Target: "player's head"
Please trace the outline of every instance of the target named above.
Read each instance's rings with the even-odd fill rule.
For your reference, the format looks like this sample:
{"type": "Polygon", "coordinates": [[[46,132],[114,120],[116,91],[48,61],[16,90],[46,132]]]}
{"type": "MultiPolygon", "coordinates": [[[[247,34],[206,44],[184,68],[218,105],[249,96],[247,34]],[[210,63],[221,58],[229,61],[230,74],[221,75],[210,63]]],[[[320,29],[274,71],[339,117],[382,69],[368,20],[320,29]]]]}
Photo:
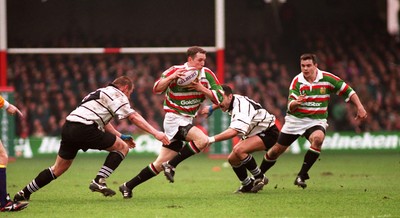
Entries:
{"type": "Polygon", "coordinates": [[[233,91],[231,87],[227,85],[223,84],[224,85],[221,85],[224,92],[223,96],[223,100],[219,105],[222,111],[227,112],[225,111],[229,111],[233,97],[233,91]]]}
{"type": "Polygon", "coordinates": [[[318,66],[317,62],[317,58],[315,54],[309,53],[307,53],[300,56],[300,64],[301,70],[305,78],[308,78],[315,79],[315,74],[317,71],[317,66],[318,66]]]}
{"type": "Polygon", "coordinates": [[[300,62],[304,60],[311,60],[313,64],[317,64],[317,56],[315,54],[309,53],[304,53],[306,54],[302,54],[300,57],[300,62]]]}
{"type": "Polygon", "coordinates": [[[111,83],[115,86],[120,90],[121,90],[128,98],[133,91],[134,87],[132,80],[129,77],[125,76],[121,76],[117,78],[111,83]]]}
{"type": "Polygon", "coordinates": [[[193,67],[199,70],[204,67],[206,58],[206,51],[203,49],[197,46],[193,46],[187,49],[187,59],[188,65],[189,67],[193,67]]]}

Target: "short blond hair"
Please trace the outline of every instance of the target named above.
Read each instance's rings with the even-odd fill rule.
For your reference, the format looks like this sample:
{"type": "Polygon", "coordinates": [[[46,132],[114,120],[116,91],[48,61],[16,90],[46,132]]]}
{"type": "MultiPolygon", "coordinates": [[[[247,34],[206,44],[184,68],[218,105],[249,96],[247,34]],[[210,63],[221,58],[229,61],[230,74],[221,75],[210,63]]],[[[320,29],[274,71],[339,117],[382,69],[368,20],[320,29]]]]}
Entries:
{"type": "Polygon", "coordinates": [[[133,89],[133,82],[129,77],[125,76],[121,76],[117,78],[111,83],[114,85],[119,88],[124,86],[128,85],[130,91],[131,90],[133,89]]]}

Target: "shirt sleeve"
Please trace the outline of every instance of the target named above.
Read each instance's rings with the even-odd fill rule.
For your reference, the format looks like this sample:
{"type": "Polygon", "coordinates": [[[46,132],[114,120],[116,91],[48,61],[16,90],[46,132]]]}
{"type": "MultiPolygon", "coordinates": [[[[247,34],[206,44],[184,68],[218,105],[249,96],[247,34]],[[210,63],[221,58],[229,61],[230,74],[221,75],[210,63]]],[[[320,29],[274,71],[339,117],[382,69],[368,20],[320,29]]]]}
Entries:
{"type": "Polygon", "coordinates": [[[212,90],[213,96],[213,100],[212,98],[213,103],[217,103],[218,104],[222,102],[223,98],[223,93],[221,85],[216,76],[211,70],[208,69],[205,71],[206,75],[206,79],[208,80],[210,87],[211,92],[212,90]]]}
{"type": "Polygon", "coordinates": [[[160,77],[154,84],[153,89],[153,93],[158,94],[162,94],[163,92],[156,91],[156,87],[157,87],[161,79],[162,79],[166,78],[172,74],[177,70],[179,69],[178,67],[174,66],[171,67],[163,72],[160,77]]]}
{"type": "Polygon", "coordinates": [[[135,111],[131,106],[129,100],[125,95],[121,94],[117,98],[110,102],[109,101],[110,108],[113,112],[118,118],[119,119],[123,119],[127,118],[130,114],[135,113],[135,111]]]}
{"type": "Polygon", "coordinates": [[[296,76],[292,81],[289,88],[289,94],[288,98],[287,111],[290,111],[290,105],[293,101],[297,100],[300,95],[301,95],[299,87],[298,76],[296,76]]]}
{"type": "Polygon", "coordinates": [[[234,129],[243,134],[246,134],[248,130],[251,123],[251,120],[253,116],[254,110],[251,109],[250,104],[246,101],[241,101],[240,104],[235,105],[233,110],[232,111],[231,121],[230,128],[234,129]]]}

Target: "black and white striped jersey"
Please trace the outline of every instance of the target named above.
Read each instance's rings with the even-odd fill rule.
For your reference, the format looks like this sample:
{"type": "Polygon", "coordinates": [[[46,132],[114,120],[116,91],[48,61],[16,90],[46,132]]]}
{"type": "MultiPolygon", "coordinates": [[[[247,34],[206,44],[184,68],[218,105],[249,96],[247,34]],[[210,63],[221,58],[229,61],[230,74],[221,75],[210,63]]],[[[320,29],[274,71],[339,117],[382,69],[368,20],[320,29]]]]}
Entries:
{"type": "Polygon", "coordinates": [[[260,128],[266,129],[273,126],[275,123],[275,115],[271,114],[258,103],[254,101],[246,96],[243,96],[235,94],[233,96],[233,101],[230,107],[228,112],[231,116],[231,122],[229,127],[238,131],[241,136],[246,137],[251,136],[257,134],[260,130],[260,128]]]}
{"type": "Polygon", "coordinates": [[[100,129],[104,130],[104,126],[108,124],[112,118],[116,116],[120,119],[128,118],[127,117],[136,111],[131,108],[128,97],[126,95],[113,85],[106,86],[108,87],[97,89],[96,91],[92,92],[85,97],[77,108],[70,113],[67,117],[66,120],[73,122],[77,122],[89,125],[94,123],[98,123],[97,124],[100,129]]]}

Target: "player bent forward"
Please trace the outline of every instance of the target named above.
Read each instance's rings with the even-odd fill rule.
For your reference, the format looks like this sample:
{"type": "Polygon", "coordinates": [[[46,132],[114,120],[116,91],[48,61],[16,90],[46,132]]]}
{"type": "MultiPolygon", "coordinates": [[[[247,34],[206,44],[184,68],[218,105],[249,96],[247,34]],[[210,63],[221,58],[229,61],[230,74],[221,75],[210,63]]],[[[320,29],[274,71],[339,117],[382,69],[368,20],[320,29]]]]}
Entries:
{"type": "Polygon", "coordinates": [[[116,169],[126,156],[130,148],[135,146],[133,139],[127,135],[123,135],[114,128],[110,122],[115,115],[120,119],[127,119],[165,144],[169,144],[169,140],[163,132],[158,131],[154,128],[139,114],[131,108],[128,97],[133,91],[134,87],[132,81],[127,76],[123,76],[116,79],[107,87],[98,89],[85,97],[77,108],[66,117],[66,121],[62,128],[60,148],[54,165],[40,172],[37,177],[14,196],[14,200],[29,200],[31,194],[37,191],[66,172],[71,165],[79,150],[87,151],[89,149],[107,150],[109,153],[103,165],[96,176],[92,181],[89,187],[91,191],[101,193],[105,196],[111,196],[115,195],[115,191],[107,187],[105,181],[116,169]]]}
{"type": "Polygon", "coordinates": [[[289,88],[288,109],[284,124],[279,135],[277,143],[267,152],[268,165],[267,170],[275,164],[276,160],[298,137],[303,136],[311,143],[310,149],[306,152],[302,166],[293,184],[303,188],[307,187],[305,180],[309,179],[308,172],[318,158],[320,154],[322,146],[325,136],[325,132],[328,125],[327,121],[328,113],[328,105],[331,93],[335,93],[344,97],[346,102],[350,101],[357,107],[357,114],[355,119],[366,119],[367,113],[360,101],[358,96],[353,89],[340,78],[328,72],[317,69],[317,57],[313,54],[303,54],[300,58],[301,73],[293,79],[289,88]]]}
{"type": "MultiPolygon", "coordinates": [[[[256,162],[251,153],[258,151],[267,150],[273,146],[277,140],[279,131],[275,124],[275,116],[271,114],[258,103],[245,96],[234,94],[231,88],[226,85],[222,85],[223,91],[223,100],[219,105],[222,111],[229,113],[231,120],[229,128],[218,134],[209,138],[209,143],[230,139],[238,135],[241,136],[241,140],[234,146],[232,152],[228,155],[228,160],[232,168],[242,185],[235,193],[255,193],[262,189],[264,185],[268,184],[268,179],[264,176],[266,161],[264,158],[259,169],[256,162]],[[252,177],[248,177],[247,170],[252,174],[252,177]]],[[[211,108],[205,108],[200,112],[203,114],[211,112],[219,106],[213,105],[211,108]]]]}

